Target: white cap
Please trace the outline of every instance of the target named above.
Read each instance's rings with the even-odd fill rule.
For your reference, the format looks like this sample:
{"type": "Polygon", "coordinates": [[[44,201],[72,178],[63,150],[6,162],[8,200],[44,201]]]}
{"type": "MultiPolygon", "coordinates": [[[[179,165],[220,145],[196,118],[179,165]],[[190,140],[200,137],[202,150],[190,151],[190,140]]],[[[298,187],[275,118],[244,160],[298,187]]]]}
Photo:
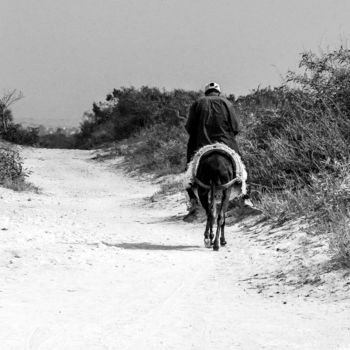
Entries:
{"type": "Polygon", "coordinates": [[[212,82],[208,83],[205,87],[205,93],[210,90],[215,90],[219,92],[221,92],[219,84],[218,84],[214,82],[212,82]]]}

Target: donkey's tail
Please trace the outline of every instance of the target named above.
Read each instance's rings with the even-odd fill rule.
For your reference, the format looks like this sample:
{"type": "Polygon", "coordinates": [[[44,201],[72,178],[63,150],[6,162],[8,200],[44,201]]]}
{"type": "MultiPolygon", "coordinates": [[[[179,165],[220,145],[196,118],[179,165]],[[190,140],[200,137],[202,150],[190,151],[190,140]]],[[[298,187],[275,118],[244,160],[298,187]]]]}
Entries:
{"type": "Polygon", "coordinates": [[[214,219],[216,218],[216,212],[217,208],[216,203],[216,186],[214,181],[211,181],[210,186],[209,203],[209,207],[211,212],[214,219]]]}

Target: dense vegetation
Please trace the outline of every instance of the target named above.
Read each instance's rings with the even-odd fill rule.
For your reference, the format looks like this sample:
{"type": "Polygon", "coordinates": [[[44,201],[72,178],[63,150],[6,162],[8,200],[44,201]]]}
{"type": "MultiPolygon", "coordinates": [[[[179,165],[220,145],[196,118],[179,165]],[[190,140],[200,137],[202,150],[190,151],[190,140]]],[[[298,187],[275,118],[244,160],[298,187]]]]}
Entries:
{"type": "Polygon", "coordinates": [[[39,140],[38,129],[34,127],[24,127],[20,124],[10,123],[7,128],[7,130],[1,133],[2,139],[19,145],[27,145],[31,146],[38,145],[39,140]]]}
{"type": "Polygon", "coordinates": [[[343,162],[349,159],[350,123],[349,115],[350,111],[350,71],[346,72],[343,67],[344,61],[350,59],[348,51],[343,50],[319,57],[311,53],[304,54],[299,66],[303,69],[303,74],[289,73],[287,83],[281,87],[271,90],[257,91],[238,102],[245,124],[245,129],[242,139],[243,147],[252,172],[252,180],[270,188],[287,186],[296,188],[310,184],[312,175],[327,171],[338,174],[337,162],[343,162]]]}
{"type": "Polygon", "coordinates": [[[133,87],[127,88],[114,89],[112,93],[107,95],[106,100],[102,102],[93,104],[92,112],[85,113],[80,133],[77,137],[79,146],[87,148],[94,147],[107,142],[124,140],[133,136],[140,132],[144,133],[144,129],[150,129],[156,125],[161,128],[167,126],[180,126],[181,115],[186,116],[188,108],[195,99],[199,97],[199,92],[179,90],[181,89],[170,91],[161,91],[157,88],[152,88],[144,86],[138,90],[133,87]]]}
{"type": "Polygon", "coordinates": [[[342,48],[336,51],[318,56],[310,52],[303,54],[300,63],[301,73],[289,72],[284,86],[271,90],[257,91],[239,100],[239,106],[244,118],[245,127],[241,139],[246,161],[251,172],[252,182],[257,183],[265,191],[260,204],[266,214],[279,220],[303,216],[313,225],[314,232],[329,234],[331,246],[345,261],[350,261],[350,231],[349,227],[350,209],[350,77],[350,51],[342,48]]]}

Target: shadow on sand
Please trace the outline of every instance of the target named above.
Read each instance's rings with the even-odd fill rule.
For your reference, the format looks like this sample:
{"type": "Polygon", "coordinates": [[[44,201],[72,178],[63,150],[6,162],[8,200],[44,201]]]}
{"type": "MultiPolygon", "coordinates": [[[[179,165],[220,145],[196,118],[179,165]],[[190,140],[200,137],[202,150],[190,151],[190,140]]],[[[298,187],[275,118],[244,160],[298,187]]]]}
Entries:
{"type": "Polygon", "coordinates": [[[114,243],[116,244],[105,242],[101,242],[105,245],[110,247],[114,247],[131,250],[172,250],[191,251],[196,250],[202,248],[201,246],[193,245],[164,245],[154,244],[146,242],[134,243],[114,243]]]}

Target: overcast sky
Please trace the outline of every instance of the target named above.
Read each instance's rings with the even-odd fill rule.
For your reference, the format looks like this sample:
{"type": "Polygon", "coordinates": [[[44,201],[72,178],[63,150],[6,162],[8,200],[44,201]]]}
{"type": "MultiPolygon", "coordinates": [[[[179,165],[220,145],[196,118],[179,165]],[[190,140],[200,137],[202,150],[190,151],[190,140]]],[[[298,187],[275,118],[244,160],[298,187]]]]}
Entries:
{"type": "Polygon", "coordinates": [[[135,0],[0,0],[0,91],[17,88],[26,96],[12,108],[16,122],[42,123],[53,126],[70,126],[79,125],[84,111],[91,109],[92,102],[101,100],[114,88],[131,85],[138,87],[144,85],[168,88],[200,89],[210,80],[218,81],[225,93],[245,94],[259,86],[278,85],[287,70],[296,68],[302,51],[310,49],[317,52],[321,48],[325,50],[337,47],[342,43],[345,47],[350,36],[350,0],[135,0]]]}

